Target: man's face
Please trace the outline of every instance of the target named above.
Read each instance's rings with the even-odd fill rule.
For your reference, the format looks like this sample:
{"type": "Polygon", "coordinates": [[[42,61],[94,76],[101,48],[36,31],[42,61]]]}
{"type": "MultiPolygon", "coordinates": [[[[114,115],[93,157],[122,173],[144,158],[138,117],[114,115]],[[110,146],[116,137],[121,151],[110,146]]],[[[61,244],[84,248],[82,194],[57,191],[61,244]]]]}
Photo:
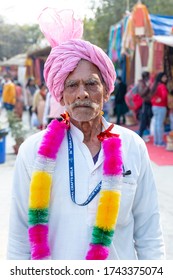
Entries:
{"type": "Polygon", "coordinates": [[[167,76],[165,75],[163,75],[161,79],[161,80],[163,83],[167,83],[167,76]]]}
{"type": "Polygon", "coordinates": [[[71,73],[70,73],[65,82],[64,86],[63,97],[61,101],[61,105],[65,105],[67,111],[72,119],[79,122],[84,121],[89,121],[95,119],[100,113],[103,107],[103,103],[108,100],[108,96],[105,85],[103,81],[99,70],[96,66],[89,62],[84,60],[81,60],[75,70],[71,73]]]}
{"type": "Polygon", "coordinates": [[[5,76],[4,78],[6,82],[10,81],[10,76],[5,76]]]}

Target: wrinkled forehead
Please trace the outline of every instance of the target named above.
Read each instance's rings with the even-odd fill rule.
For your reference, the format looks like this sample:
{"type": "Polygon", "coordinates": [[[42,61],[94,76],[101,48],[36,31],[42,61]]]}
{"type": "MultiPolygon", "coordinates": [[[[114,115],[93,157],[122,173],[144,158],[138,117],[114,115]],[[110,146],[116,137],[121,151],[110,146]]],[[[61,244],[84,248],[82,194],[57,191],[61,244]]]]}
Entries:
{"type": "Polygon", "coordinates": [[[104,81],[101,73],[99,69],[96,65],[89,61],[82,59],[81,59],[74,70],[71,72],[70,72],[65,81],[65,82],[71,80],[77,80],[81,79],[85,80],[90,79],[97,79],[101,81],[102,82],[104,81]]]}

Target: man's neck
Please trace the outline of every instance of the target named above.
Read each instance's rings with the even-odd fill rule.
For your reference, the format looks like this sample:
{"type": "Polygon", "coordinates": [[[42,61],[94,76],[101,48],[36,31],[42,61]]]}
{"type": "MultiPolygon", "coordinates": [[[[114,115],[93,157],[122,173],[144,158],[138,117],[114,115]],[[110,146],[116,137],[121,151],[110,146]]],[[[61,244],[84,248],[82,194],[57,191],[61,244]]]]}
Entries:
{"type": "Polygon", "coordinates": [[[93,156],[99,152],[101,146],[100,142],[97,137],[97,136],[102,130],[102,121],[100,116],[95,119],[87,122],[78,122],[74,120],[70,120],[73,124],[74,125],[83,132],[84,136],[84,141],[83,141],[89,149],[92,155],[93,156]]]}

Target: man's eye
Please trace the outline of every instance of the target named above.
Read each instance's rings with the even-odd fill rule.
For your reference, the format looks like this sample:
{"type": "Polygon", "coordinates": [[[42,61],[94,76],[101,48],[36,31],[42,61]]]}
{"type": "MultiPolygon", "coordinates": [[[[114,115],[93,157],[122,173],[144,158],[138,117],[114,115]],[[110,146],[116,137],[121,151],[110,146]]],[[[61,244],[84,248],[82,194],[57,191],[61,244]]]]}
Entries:
{"type": "Polygon", "coordinates": [[[86,86],[93,86],[97,85],[97,82],[95,81],[90,81],[86,83],[86,86]]]}
{"type": "Polygon", "coordinates": [[[77,84],[71,84],[67,85],[67,88],[73,88],[77,87],[77,84]]]}

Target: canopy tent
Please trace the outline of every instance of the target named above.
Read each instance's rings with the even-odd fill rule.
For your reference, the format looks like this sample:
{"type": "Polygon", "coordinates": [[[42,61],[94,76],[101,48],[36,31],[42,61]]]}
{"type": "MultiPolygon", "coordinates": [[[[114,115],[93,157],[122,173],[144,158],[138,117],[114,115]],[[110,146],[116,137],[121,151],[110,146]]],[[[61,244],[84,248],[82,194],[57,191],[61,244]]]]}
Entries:
{"type": "Polygon", "coordinates": [[[173,35],[169,36],[157,35],[158,36],[153,36],[154,41],[156,41],[168,46],[173,47],[173,35]]]}
{"type": "MultiPolygon", "coordinates": [[[[128,54],[133,53],[134,49],[135,49],[134,42],[134,37],[135,35],[132,28],[133,27],[131,13],[130,15],[126,15],[121,21],[114,25],[110,26],[109,41],[108,50],[108,54],[109,56],[113,61],[114,62],[121,59],[121,54],[128,54]]],[[[156,41],[160,42],[169,46],[172,46],[173,39],[173,35],[171,35],[173,31],[173,16],[166,16],[156,15],[150,14],[149,17],[151,22],[151,26],[153,30],[153,39],[156,41]]]]}
{"type": "Polygon", "coordinates": [[[4,61],[1,61],[0,64],[0,70],[3,76],[6,72],[10,72],[11,73],[13,77],[17,78],[17,79],[23,86],[25,83],[25,76],[27,64],[27,55],[26,53],[22,53],[14,56],[4,61]]]}
{"type": "Polygon", "coordinates": [[[173,16],[169,16],[157,15],[150,14],[150,19],[154,33],[154,35],[162,35],[167,36],[171,35],[171,33],[173,26],[173,16]]]}
{"type": "Polygon", "coordinates": [[[23,53],[24,54],[19,54],[12,57],[4,61],[2,61],[0,62],[0,66],[25,66],[26,58],[27,58],[27,54],[23,53]]]}
{"type": "Polygon", "coordinates": [[[50,52],[51,48],[49,42],[44,38],[42,38],[38,40],[36,44],[33,45],[29,48],[27,53],[28,57],[40,56],[47,57],[47,56],[50,52]]]}

